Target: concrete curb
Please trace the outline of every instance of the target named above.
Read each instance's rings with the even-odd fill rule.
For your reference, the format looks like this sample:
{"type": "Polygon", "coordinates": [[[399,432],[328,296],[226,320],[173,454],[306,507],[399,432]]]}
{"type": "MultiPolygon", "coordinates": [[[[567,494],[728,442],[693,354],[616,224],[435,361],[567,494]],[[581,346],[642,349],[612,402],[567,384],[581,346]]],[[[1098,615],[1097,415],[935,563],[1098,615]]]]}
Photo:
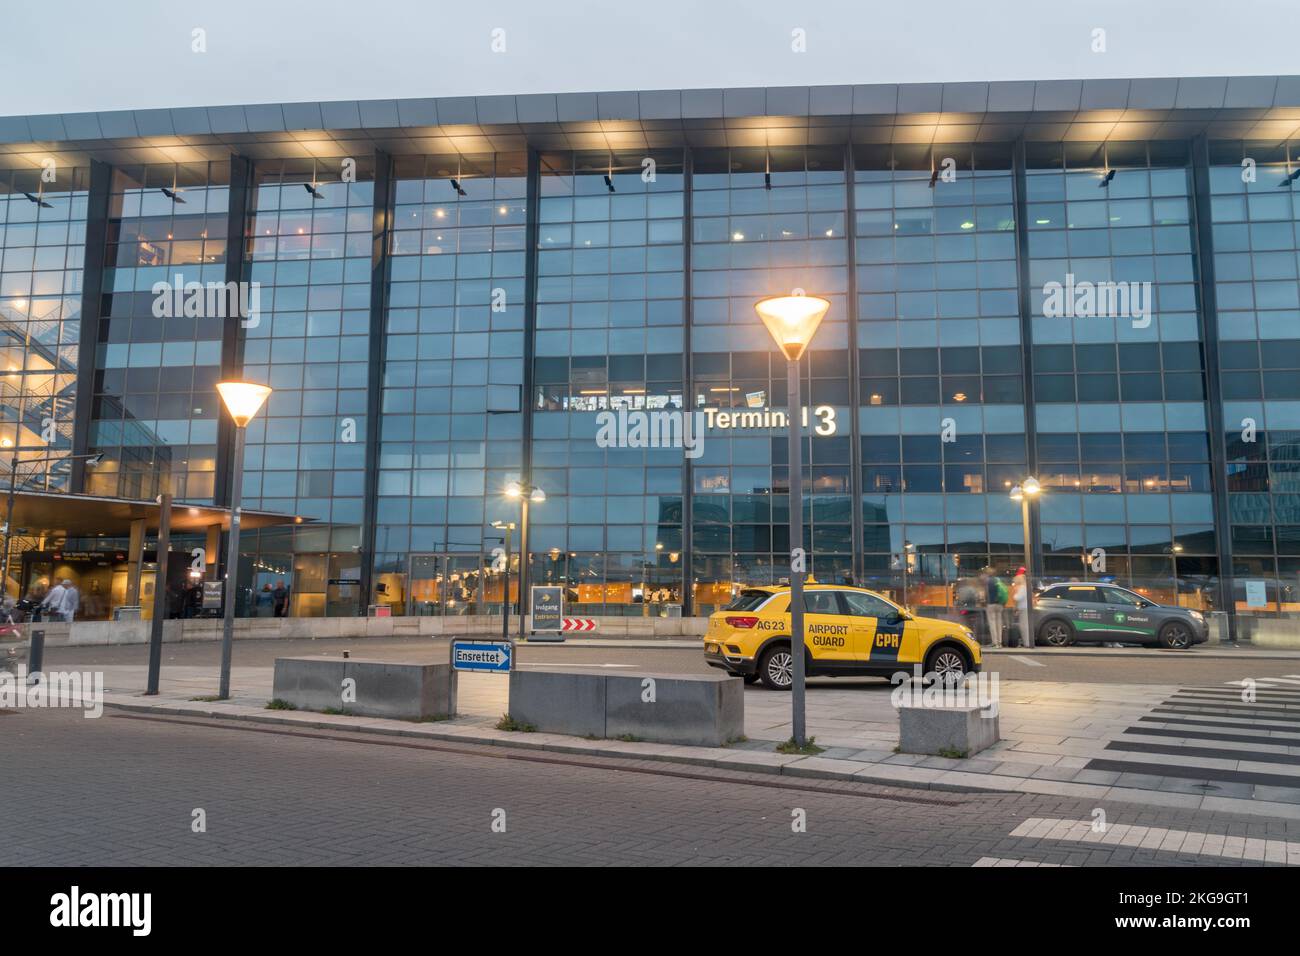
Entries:
{"type": "Polygon", "coordinates": [[[104,709],[161,715],[222,719],[304,729],[327,730],[585,756],[645,760],[777,775],[792,778],[835,780],[943,792],[974,794],[1023,793],[1092,799],[1100,804],[1116,802],[1300,820],[1300,805],[1057,781],[1048,779],[963,771],[961,760],[951,760],[951,770],[891,764],[865,764],[816,756],[803,757],[772,752],[591,739],[554,734],[507,732],[488,727],[462,725],[453,729],[442,722],[401,725],[399,721],[308,713],[267,711],[242,705],[148,702],[132,698],[105,697],[104,709]]]}
{"type": "Polygon", "coordinates": [[[1300,663],[1300,650],[1286,650],[1244,647],[1213,649],[1169,650],[1129,648],[1047,648],[1039,646],[1032,648],[993,648],[984,646],[981,654],[986,657],[1042,655],[1046,658],[1057,657],[1073,657],[1115,659],[1140,658],[1160,658],[1180,660],[1221,659],[1275,660],[1294,660],[1300,663]]]}

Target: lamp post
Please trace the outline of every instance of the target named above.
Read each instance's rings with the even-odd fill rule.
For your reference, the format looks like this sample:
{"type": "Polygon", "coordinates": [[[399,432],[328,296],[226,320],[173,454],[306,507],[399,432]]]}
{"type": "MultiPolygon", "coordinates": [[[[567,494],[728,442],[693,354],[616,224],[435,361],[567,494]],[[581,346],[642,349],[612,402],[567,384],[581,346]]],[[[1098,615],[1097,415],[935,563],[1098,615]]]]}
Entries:
{"type": "Polygon", "coordinates": [[[518,640],[525,640],[525,620],[528,597],[528,557],[529,504],[543,504],[546,499],[545,493],[541,488],[519,481],[511,481],[506,485],[505,493],[508,498],[519,500],[521,505],[520,537],[519,610],[518,640]]]}
{"type": "Polygon", "coordinates": [[[1041,492],[1041,484],[1032,476],[1026,478],[1011,489],[1010,499],[1021,504],[1024,547],[1024,577],[1025,601],[1024,606],[1020,611],[1020,627],[1023,647],[1034,647],[1034,638],[1031,621],[1034,570],[1032,565],[1033,551],[1031,540],[1030,504],[1041,492]]]}
{"type": "Polygon", "coordinates": [[[6,438],[0,441],[0,447],[12,451],[9,464],[9,482],[7,497],[3,539],[3,557],[0,563],[0,599],[7,593],[9,573],[11,541],[13,533],[12,526],[17,488],[16,486],[18,465],[36,464],[50,462],[82,460],[89,464],[95,464],[102,460],[103,453],[79,455],[53,456],[20,460],[12,439],[6,438]]]}
{"type": "Polygon", "coordinates": [[[803,549],[802,508],[802,406],[799,362],[830,306],[829,300],[812,296],[795,295],[766,298],[755,303],[755,310],[787,361],[787,390],[789,450],[789,506],[791,646],[792,738],[797,748],[806,745],[805,710],[804,605],[803,583],[808,559],[803,549]]]}
{"type": "Polygon", "coordinates": [[[909,579],[911,555],[915,550],[915,546],[912,542],[905,540],[902,557],[903,573],[903,591],[901,603],[905,609],[908,605],[909,579]]]}
{"type": "Polygon", "coordinates": [[[511,533],[516,527],[515,523],[498,520],[491,523],[492,527],[503,532],[504,558],[503,592],[502,605],[502,640],[509,643],[510,602],[509,597],[511,549],[511,533]]]}
{"type": "Polygon", "coordinates": [[[219,689],[218,699],[229,699],[229,692],[236,591],[237,586],[243,467],[246,428],[271,394],[272,389],[265,385],[243,382],[221,382],[216,387],[235,426],[235,434],[230,503],[231,516],[224,586],[224,610],[219,689]]]}

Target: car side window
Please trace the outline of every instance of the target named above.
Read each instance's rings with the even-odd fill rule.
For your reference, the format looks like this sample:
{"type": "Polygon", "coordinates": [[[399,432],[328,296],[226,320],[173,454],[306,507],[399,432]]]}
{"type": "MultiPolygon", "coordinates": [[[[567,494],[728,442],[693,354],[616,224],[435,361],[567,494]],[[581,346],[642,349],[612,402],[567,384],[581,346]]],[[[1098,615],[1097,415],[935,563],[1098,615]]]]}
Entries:
{"type": "Polygon", "coordinates": [[[804,596],[805,613],[837,615],[841,613],[835,591],[805,591],[804,596]]]}
{"type": "Polygon", "coordinates": [[[1140,597],[1118,589],[1104,589],[1105,601],[1110,604],[1120,605],[1130,607],[1141,607],[1145,602],[1140,597]]]}
{"type": "Polygon", "coordinates": [[[1098,589],[1094,587],[1068,587],[1060,596],[1069,601],[1089,603],[1103,603],[1103,600],[1098,593],[1098,589]]]}
{"type": "Polygon", "coordinates": [[[841,593],[845,601],[850,615],[877,618],[889,618],[895,613],[895,608],[883,600],[872,595],[847,591],[841,593]]]}

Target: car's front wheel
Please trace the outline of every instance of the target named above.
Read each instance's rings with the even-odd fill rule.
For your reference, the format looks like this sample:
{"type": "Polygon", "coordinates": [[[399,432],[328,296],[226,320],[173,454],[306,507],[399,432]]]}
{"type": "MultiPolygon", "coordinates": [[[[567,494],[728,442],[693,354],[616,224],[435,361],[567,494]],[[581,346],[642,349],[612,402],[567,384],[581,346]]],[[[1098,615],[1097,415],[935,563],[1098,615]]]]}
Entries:
{"type": "Polygon", "coordinates": [[[764,685],[770,689],[783,691],[791,689],[793,681],[793,658],[790,648],[784,645],[777,645],[768,649],[762,656],[759,666],[759,675],[764,685]]]}
{"type": "Polygon", "coordinates": [[[1174,621],[1166,624],[1161,628],[1158,638],[1161,646],[1170,649],[1187,649],[1191,643],[1191,632],[1189,627],[1181,622],[1174,621]]]}

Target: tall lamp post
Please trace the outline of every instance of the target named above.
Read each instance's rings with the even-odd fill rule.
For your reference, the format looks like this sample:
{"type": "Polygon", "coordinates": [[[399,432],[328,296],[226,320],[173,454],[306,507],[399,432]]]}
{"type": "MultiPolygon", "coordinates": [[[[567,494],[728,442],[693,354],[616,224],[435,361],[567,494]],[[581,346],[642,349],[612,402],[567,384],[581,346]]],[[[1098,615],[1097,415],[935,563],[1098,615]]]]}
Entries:
{"type": "Polygon", "coordinates": [[[510,572],[511,552],[511,533],[516,527],[515,523],[498,520],[491,523],[492,528],[503,531],[502,537],[504,548],[504,563],[502,613],[502,640],[508,643],[509,639],[510,604],[509,587],[511,576],[510,572]]]}
{"type": "Polygon", "coordinates": [[[789,506],[791,646],[792,738],[797,748],[806,745],[805,709],[804,606],[803,582],[807,567],[807,557],[803,550],[802,505],[802,407],[799,363],[830,306],[829,300],[812,296],[795,295],[766,298],[755,303],[755,310],[787,361],[787,389],[789,452],[789,506]]]}
{"type": "Polygon", "coordinates": [[[903,591],[901,603],[905,609],[908,605],[909,587],[909,579],[911,559],[911,555],[915,552],[915,546],[912,542],[905,540],[902,558],[903,582],[903,591]]]}
{"type": "Polygon", "coordinates": [[[271,388],[261,384],[242,382],[221,382],[216,387],[235,426],[235,434],[230,503],[231,516],[224,586],[224,611],[219,690],[218,697],[223,700],[229,698],[234,619],[237,583],[242,491],[242,476],[246,428],[272,392],[271,388]]]}
{"type": "Polygon", "coordinates": [[[37,464],[52,462],[81,460],[89,464],[96,464],[103,459],[103,453],[80,455],[52,456],[20,460],[12,439],[6,438],[0,441],[0,446],[7,450],[12,450],[9,465],[9,482],[7,497],[3,539],[3,557],[0,563],[0,599],[7,593],[9,574],[11,542],[13,534],[13,515],[17,490],[17,473],[19,465],[37,464]]]}
{"type": "Polygon", "coordinates": [[[1041,492],[1041,484],[1032,476],[1026,478],[1011,489],[1010,499],[1021,504],[1024,547],[1024,573],[1025,606],[1020,611],[1020,628],[1023,647],[1034,647],[1034,640],[1031,616],[1032,610],[1034,569],[1032,564],[1033,552],[1031,535],[1030,508],[1031,503],[1041,492]]]}
{"type": "Polygon", "coordinates": [[[530,503],[537,504],[545,503],[546,497],[545,493],[541,488],[519,481],[511,481],[506,485],[505,493],[508,498],[519,500],[521,505],[520,538],[519,558],[520,562],[519,583],[519,618],[518,639],[522,642],[525,638],[525,620],[528,598],[528,574],[529,552],[528,548],[529,508],[530,503]]]}

